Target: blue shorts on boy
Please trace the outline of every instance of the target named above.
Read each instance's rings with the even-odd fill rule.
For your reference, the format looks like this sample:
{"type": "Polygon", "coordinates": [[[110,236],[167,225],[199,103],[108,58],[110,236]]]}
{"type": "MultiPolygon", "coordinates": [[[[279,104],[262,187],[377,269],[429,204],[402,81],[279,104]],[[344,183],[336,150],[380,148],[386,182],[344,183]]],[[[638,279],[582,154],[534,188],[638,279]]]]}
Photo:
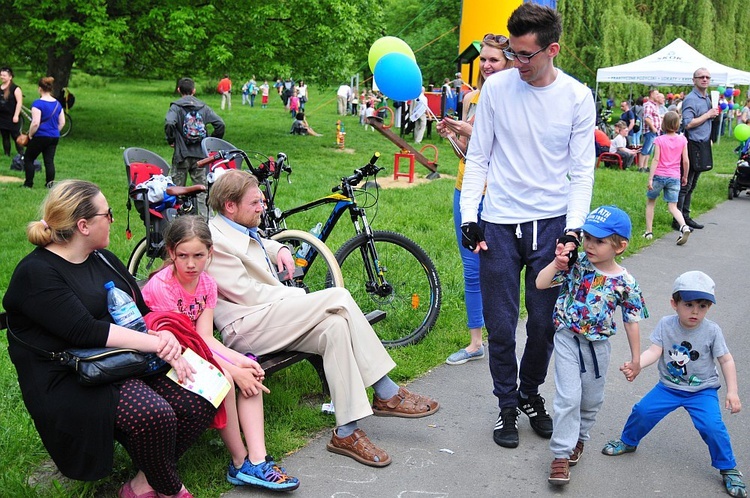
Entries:
{"type": "Polygon", "coordinates": [[[664,200],[668,203],[677,203],[681,184],[680,178],[675,178],[655,175],[652,182],[653,190],[647,190],[647,198],[653,200],[658,198],[661,191],[664,190],[664,200]]]}
{"type": "Polygon", "coordinates": [[[694,329],[686,329],[681,326],[676,314],[661,319],[651,336],[651,342],[663,348],[662,357],[658,360],[659,383],[638,403],[634,406],[623,430],[621,440],[628,445],[637,446],[656,424],[671,412],[680,407],[685,408],[702,438],[708,446],[713,467],[720,470],[734,469],[736,463],[727,429],[723,421],[717,391],[721,387],[715,359],[729,353],[721,329],[716,323],[706,319],[694,329]]]}
{"type": "Polygon", "coordinates": [[[636,322],[649,316],[637,281],[624,269],[620,274],[605,274],[596,269],[584,254],[580,254],[577,263],[568,271],[558,272],[551,284],[563,284],[557,301],[553,318],[556,330],[554,341],[556,394],[554,401],[553,434],[549,444],[555,458],[569,458],[577,442],[589,440],[589,432],[603,403],[606,372],[609,365],[611,347],[608,338],[616,333],[614,314],[618,305],[622,309],[622,320],[627,323],[636,322]]]}

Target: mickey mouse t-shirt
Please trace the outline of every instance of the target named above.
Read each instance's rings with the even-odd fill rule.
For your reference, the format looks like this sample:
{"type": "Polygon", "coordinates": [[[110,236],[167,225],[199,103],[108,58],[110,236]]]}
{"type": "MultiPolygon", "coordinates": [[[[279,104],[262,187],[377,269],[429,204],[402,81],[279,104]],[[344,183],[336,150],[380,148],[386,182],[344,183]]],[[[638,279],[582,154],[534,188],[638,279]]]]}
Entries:
{"type": "Polygon", "coordinates": [[[671,315],[661,319],[650,337],[651,342],[663,348],[662,356],[658,363],[660,382],[668,387],[684,391],[695,392],[709,388],[720,388],[719,376],[714,359],[729,353],[721,329],[716,323],[706,319],[694,329],[686,329],[681,326],[677,315],[671,315]]]}
{"type": "Polygon", "coordinates": [[[198,285],[193,295],[187,292],[173,275],[173,266],[168,266],[151,277],[142,290],[142,294],[147,305],[152,311],[171,312],[177,312],[188,316],[194,325],[205,309],[212,309],[216,307],[217,299],[217,285],[214,279],[205,272],[200,273],[198,285]]]}

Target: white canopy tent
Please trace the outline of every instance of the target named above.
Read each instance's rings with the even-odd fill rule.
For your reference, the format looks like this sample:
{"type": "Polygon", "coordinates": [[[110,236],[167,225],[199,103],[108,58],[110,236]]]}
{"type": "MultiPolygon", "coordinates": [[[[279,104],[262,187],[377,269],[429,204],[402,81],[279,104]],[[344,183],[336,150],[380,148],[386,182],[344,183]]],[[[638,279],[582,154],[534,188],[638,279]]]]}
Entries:
{"type": "Polygon", "coordinates": [[[692,77],[695,70],[701,67],[707,68],[712,75],[711,85],[716,86],[720,85],[725,86],[746,85],[750,84],[750,72],[738,70],[714,61],[699,52],[682,39],[678,38],[660,50],[646,57],[629,63],[597,70],[597,88],[600,82],[633,83],[655,86],[689,86],[693,84],[692,77]]]}

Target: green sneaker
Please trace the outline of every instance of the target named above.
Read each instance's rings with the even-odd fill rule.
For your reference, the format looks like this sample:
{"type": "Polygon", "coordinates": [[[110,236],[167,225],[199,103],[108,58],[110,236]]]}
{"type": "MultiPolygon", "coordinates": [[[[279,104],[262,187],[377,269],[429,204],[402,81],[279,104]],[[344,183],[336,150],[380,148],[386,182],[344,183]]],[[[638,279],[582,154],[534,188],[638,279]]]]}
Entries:
{"type": "Polygon", "coordinates": [[[746,486],[742,478],[742,473],[736,469],[732,469],[728,470],[721,470],[720,472],[723,478],[723,481],[726,488],[726,492],[733,497],[745,498],[747,495],[746,486]]]}
{"type": "Polygon", "coordinates": [[[602,453],[606,455],[613,456],[621,455],[625,453],[631,453],[636,451],[637,446],[633,446],[625,444],[621,439],[608,441],[602,450],[602,453]]]}

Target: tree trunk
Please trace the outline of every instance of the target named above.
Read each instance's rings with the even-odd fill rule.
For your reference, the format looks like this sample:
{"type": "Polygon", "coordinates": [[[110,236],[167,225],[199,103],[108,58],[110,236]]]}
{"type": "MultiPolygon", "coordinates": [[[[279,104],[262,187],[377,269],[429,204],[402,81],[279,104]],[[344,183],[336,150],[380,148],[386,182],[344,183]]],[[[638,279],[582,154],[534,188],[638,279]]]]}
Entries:
{"type": "Polygon", "coordinates": [[[52,95],[61,99],[63,92],[63,88],[67,87],[69,82],[73,64],[75,59],[74,50],[78,43],[74,41],[67,41],[52,46],[47,49],[47,69],[46,74],[54,78],[53,92],[52,95]]]}

